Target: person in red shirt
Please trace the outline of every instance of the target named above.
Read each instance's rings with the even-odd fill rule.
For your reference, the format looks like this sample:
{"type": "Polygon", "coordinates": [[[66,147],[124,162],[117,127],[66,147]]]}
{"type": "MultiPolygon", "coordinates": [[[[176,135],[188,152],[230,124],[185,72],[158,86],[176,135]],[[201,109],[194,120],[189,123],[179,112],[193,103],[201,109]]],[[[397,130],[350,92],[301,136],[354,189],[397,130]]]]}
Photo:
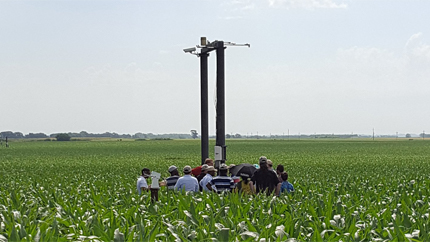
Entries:
{"type": "MultiPolygon", "coordinates": [[[[199,176],[201,172],[201,167],[203,166],[200,166],[193,168],[191,172],[195,177],[199,176]]],[[[214,165],[214,161],[212,159],[208,158],[206,159],[205,160],[205,164],[209,165],[207,166],[212,166],[214,165]]]]}

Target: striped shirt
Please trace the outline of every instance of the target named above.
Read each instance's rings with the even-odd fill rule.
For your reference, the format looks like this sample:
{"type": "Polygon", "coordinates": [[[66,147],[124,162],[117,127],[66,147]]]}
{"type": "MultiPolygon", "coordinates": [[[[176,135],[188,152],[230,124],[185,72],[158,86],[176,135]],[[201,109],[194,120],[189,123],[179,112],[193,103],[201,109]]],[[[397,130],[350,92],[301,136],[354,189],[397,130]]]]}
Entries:
{"type": "Polygon", "coordinates": [[[213,189],[219,193],[225,191],[231,191],[235,188],[235,184],[233,179],[231,177],[227,176],[216,176],[209,182],[213,189]]]}
{"type": "Polygon", "coordinates": [[[177,180],[181,177],[176,175],[174,176],[173,176],[166,178],[166,185],[168,189],[174,189],[175,186],[177,182],[177,180]]]}

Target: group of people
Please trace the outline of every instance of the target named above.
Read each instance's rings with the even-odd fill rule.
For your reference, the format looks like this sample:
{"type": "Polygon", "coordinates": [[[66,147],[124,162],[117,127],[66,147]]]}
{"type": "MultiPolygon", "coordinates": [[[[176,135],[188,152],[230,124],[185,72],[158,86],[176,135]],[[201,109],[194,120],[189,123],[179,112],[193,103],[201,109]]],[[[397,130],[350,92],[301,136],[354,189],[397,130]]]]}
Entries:
{"type": "MultiPolygon", "coordinates": [[[[226,192],[237,192],[249,194],[263,193],[279,195],[284,192],[293,192],[294,188],[292,184],[288,182],[288,174],[284,169],[283,165],[278,165],[275,172],[273,168],[273,162],[262,155],[259,159],[259,164],[253,165],[257,168],[253,174],[246,173],[232,174],[231,171],[235,165],[228,166],[223,163],[219,165],[218,169],[215,169],[213,160],[209,158],[205,160],[204,164],[193,169],[188,165],[183,168],[184,175],[180,176],[178,168],[173,165],[168,168],[170,176],[159,184],[165,186],[170,190],[180,191],[195,192],[201,191],[206,192],[215,192],[219,193],[226,192]]],[[[137,184],[137,188],[139,195],[144,191],[149,189],[150,187],[147,183],[146,179],[150,177],[151,172],[148,168],[144,168],[141,175],[138,179],[137,184]]]]}

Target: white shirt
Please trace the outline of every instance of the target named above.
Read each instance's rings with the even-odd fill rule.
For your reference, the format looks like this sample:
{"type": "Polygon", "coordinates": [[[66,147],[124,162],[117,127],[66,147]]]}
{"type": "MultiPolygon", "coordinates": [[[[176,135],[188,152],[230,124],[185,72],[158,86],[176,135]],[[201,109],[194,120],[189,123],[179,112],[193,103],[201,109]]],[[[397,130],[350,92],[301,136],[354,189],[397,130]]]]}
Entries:
{"type": "Polygon", "coordinates": [[[200,185],[203,189],[203,191],[211,191],[207,188],[206,184],[207,184],[214,178],[209,174],[209,173],[205,175],[207,176],[204,176],[200,182],[200,185]]]}
{"type": "Polygon", "coordinates": [[[140,176],[137,181],[137,189],[139,196],[141,193],[141,188],[144,187],[144,188],[148,188],[148,185],[145,178],[142,176],[140,176]]]}
{"type": "Polygon", "coordinates": [[[188,174],[189,175],[184,175],[184,176],[179,178],[174,188],[177,191],[181,191],[181,190],[197,192],[199,191],[199,187],[197,179],[188,174]]]}

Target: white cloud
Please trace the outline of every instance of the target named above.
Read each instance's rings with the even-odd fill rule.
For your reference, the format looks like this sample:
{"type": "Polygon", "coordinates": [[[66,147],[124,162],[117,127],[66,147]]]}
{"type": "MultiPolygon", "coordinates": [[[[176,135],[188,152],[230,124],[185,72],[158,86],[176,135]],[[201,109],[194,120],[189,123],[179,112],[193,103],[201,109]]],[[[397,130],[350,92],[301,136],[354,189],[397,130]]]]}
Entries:
{"type": "Polygon", "coordinates": [[[268,0],[270,6],[275,7],[296,8],[312,9],[327,8],[336,9],[343,8],[347,8],[347,4],[342,2],[338,3],[332,0],[268,0]]]}
{"type": "Polygon", "coordinates": [[[394,96],[400,94],[413,96],[419,93],[424,94],[430,87],[428,81],[430,77],[430,71],[428,67],[430,64],[430,45],[423,42],[422,33],[418,33],[411,36],[407,41],[403,53],[397,53],[393,51],[376,48],[354,47],[346,49],[339,49],[336,56],[335,65],[338,70],[332,70],[332,77],[345,88],[353,89],[359,92],[361,91],[367,95],[372,95],[377,96],[381,93],[390,93],[394,96]]]}
{"type": "Polygon", "coordinates": [[[235,0],[231,1],[225,1],[221,3],[222,8],[223,6],[224,12],[223,16],[218,17],[218,18],[226,20],[230,20],[241,19],[248,13],[257,9],[256,1],[250,0],[235,0]]]}
{"type": "Polygon", "coordinates": [[[423,35],[420,31],[419,33],[412,35],[407,42],[405,46],[405,51],[409,58],[413,61],[413,60],[430,61],[430,45],[423,43],[422,38],[423,40],[423,35]]]}

